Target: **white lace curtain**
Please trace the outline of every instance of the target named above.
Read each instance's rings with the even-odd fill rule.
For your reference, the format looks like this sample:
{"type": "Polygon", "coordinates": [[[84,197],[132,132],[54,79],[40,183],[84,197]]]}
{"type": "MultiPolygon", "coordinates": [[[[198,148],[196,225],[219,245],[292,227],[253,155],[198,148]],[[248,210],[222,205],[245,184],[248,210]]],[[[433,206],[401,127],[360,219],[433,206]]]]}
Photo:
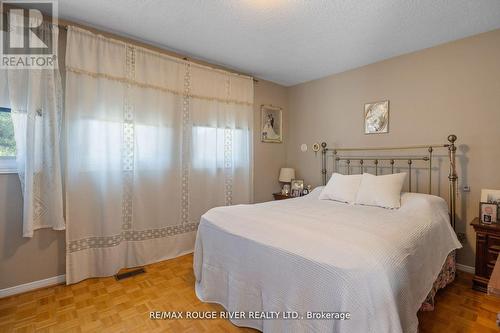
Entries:
{"type": "Polygon", "coordinates": [[[251,167],[253,80],[249,78],[207,68],[75,28],[69,27],[66,56],[66,119],[67,153],[66,206],[67,234],[67,283],[74,283],[89,277],[113,275],[121,268],[141,265],[178,256],[192,251],[200,216],[209,209],[216,206],[250,202],[252,194],[251,167]]]}
{"type": "MultiPolygon", "coordinates": [[[[60,151],[60,140],[62,109],[62,91],[60,74],[57,69],[1,69],[0,77],[0,106],[10,108],[14,131],[16,146],[16,159],[17,169],[21,183],[23,198],[23,237],[32,237],[34,230],[42,228],[52,228],[56,230],[64,230],[62,182],[60,151]]],[[[53,34],[55,39],[58,33],[57,27],[44,24],[42,33],[53,34]]],[[[22,38],[24,30],[15,25],[10,28],[18,32],[17,38],[22,38]]]]}

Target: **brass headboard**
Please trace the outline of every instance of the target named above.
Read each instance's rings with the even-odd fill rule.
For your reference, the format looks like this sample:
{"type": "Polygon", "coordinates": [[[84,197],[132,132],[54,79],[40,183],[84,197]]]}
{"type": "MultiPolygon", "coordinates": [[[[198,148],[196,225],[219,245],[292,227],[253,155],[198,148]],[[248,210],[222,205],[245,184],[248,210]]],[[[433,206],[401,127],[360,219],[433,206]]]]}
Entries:
{"type": "Polygon", "coordinates": [[[448,143],[444,144],[389,147],[348,148],[328,148],[326,142],[322,142],[322,177],[323,185],[327,184],[327,155],[329,152],[333,153],[333,172],[339,172],[338,162],[345,161],[347,169],[347,174],[350,174],[352,169],[356,167],[363,173],[366,167],[374,167],[376,176],[379,172],[379,162],[388,162],[392,173],[394,173],[395,163],[403,161],[407,163],[408,177],[408,185],[410,193],[412,188],[412,165],[414,161],[425,161],[428,166],[428,193],[431,194],[432,190],[432,173],[433,153],[435,149],[444,148],[448,149],[449,167],[448,178],[449,182],[450,218],[453,228],[455,228],[456,214],[456,188],[457,184],[456,161],[456,149],[455,142],[457,139],[456,135],[448,135],[448,143]],[[426,149],[425,155],[399,156],[352,156],[342,155],[342,152],[359,152],[382,151],[393,151],[420,150],[426,149]],[[372,166],[364,162],[373,163],[372,166]],[[358,163],[352,166],[351,162],[358,163]]]}

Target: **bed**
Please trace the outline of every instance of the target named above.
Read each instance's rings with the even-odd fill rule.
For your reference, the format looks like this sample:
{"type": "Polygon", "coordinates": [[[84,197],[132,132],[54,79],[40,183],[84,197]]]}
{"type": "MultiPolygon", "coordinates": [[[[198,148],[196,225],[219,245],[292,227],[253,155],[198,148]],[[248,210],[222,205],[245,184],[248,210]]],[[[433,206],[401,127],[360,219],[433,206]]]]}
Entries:
{"type": "MultiPolygon", "coordinates": [[[[213,208],[201,217],[195,246],[194,265],[196,295],[202,301],[219,303],[228,311],[247,314],[231,320],[234,324],[269,332],[418,332],[417,313],[430,294],[450,281],[450,270],[454,273],[454,251],[461,247],[450,221],[448,205],[444,199],[434,195],[408,192],[401,195],[401,209],[391,210],[376,207],[353,205],[318,198],[321,186],[305,197],[259,204],[213,208]],[[346,320],[331,320],[331,316],[335,316],[346,320]],[[351,319],[344,319],[347,312],[351,319]]],[[[454,149],[452,141],[448,147],[451,160],[454,164],[454,149]]],[[[343,156],[334,156],[334,162],[342,161],[343,156]]],[[[454,188],[451,181],[455,173],[450,172],[450,189],[454,188]]],[[[325,156],[323,156],[323,175],[325,168],[325,156]]],[[[329,149],[323,145],[323,155],[329,149]]]]}

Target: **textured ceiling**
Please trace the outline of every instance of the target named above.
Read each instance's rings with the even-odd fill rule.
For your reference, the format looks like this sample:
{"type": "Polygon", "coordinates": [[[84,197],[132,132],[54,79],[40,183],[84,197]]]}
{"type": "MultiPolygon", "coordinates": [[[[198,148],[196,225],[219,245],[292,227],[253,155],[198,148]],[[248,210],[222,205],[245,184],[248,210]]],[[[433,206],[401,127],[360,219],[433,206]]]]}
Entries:
{"type": "Polygon", "coordinates": [[[134,38],[196,58],[217,64],[288,86],[315,79],[396,56],[479,33],[500,28],[500,0],[283,0],[59,0],[59,14],[61,18],[93,26],[107,31],[134,38]]]}

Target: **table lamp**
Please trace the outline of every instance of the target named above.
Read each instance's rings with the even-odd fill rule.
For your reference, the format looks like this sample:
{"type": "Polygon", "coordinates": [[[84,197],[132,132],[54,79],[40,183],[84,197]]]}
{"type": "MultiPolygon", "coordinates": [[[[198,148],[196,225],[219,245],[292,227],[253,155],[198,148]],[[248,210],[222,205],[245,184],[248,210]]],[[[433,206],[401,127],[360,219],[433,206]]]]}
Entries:
{"type": "Polygon", "coordinates": [[[295,179],[295,170],[292,168],[281,168],[279,176],[279,181],[286,184],[283,184],[282,190],[282,194],[288,195],[290,192],[290,183],[292,179],[295,179]]]}

